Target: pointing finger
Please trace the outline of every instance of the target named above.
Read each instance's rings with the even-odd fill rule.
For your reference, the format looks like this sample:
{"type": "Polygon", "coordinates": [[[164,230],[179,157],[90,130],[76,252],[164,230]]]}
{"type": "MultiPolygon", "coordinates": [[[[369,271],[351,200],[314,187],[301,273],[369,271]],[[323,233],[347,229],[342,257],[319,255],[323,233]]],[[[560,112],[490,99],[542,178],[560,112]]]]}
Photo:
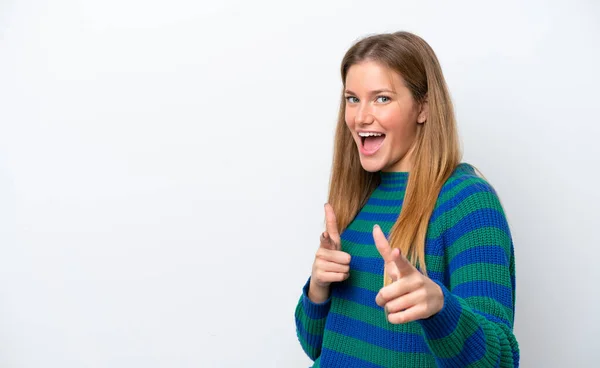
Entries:
{"type": "Polygon", "coordinates": [[[326,230],[333,244],[335,245],[336,249],[340,249],[340,236],[338,230],[337,220],[332,206],[326,202],[325,207],[326,230]]]}
{"type": "Polygon", "coordinates": [[[373,236],[375,243],[376,247],[383,259],[386,263],[393,260],[392,255],[392,250],[388,242],[379,225],[375,225],[373,228],[373,236]]]}
{"type": "Polygon", "coordinates": [[[414,272],[418,272],[417,270],[407,259],[400,251],[400,250],[396,248],[392,250],[392,257],[395,264],[401,276],[404,277],[414,272]]]}
{"type": "Polygon", "coordinates": [[[373,229],[373,236],[376,246],[384,261],[385,267],[385,275],[390,277],[391,281],[395,281],[400,278],[400,272],[396,264],[396,260],[397,254],[394,253],[381,229],[378,225],[375,225],[373,229]]]}
{"type": "Polygon", "coordinates": [[[327,231],[326,231],[321,234],[320,239],[320,247],[323,248],[332,250],[336,250],[336,246],[331,239],[327,231]]]}

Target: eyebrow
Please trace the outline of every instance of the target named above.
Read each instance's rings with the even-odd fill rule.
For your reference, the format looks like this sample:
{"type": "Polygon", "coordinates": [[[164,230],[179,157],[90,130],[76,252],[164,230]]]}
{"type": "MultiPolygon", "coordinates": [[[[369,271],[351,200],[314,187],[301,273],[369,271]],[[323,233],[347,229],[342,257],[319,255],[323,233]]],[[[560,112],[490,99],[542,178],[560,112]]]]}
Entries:
{"type": "MultiPolygon", "coordinates": [[[[395,92],[388,89],[377,89],[379,90],[374,90],[369,93],[371,95],[375,95],[384,92],[391,93],[395,93],[395,92]]],[[[356,95],[357,94],[349,90],[345,90],[345,93],[348,94],[356,95]]]]}

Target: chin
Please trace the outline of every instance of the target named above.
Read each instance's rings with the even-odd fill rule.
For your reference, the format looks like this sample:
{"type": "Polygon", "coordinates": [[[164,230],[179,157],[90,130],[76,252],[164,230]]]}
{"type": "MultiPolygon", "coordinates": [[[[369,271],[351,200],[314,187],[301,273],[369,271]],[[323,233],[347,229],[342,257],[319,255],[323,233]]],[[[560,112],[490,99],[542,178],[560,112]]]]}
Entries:
{"type": "Polygon", "coordinates": [[[373,173],[378,172],[384,169],[385,167],[385,163],[384,163],[379,160],[375,160],[372,158],[366,158],[361,156],[360,159],[361,165],[362,167],[365,171],[373,173]]]}

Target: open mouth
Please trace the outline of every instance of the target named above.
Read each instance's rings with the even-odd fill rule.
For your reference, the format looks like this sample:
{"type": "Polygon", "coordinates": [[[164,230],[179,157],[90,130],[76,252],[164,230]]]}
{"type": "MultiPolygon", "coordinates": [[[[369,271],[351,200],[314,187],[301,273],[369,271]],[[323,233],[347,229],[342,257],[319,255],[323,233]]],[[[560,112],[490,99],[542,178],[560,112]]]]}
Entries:
{"type": "Polygon", "coordinates": [[[367,154],[372,154],[376,152],[380,148],[383,143],[385,139],[385,134],[377,132],[360,132],[358,134],[360,138],[361,142],[362,150],[367,154]]]}

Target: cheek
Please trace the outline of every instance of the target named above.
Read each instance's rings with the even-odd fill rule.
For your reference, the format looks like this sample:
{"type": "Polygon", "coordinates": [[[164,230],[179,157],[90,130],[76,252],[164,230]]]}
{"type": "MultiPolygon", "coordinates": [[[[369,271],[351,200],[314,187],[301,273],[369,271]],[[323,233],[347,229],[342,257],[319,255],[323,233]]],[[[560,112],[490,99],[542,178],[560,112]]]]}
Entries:
{"type": "Polygon", "coordinates": [[[399,143],[404,142],[407,140],[411,139],[416,132],[417,126],[416,121],[413,121],[412,117],[408,114],[400,111],[395,111],[395,112],[387,114],[381,118],[381,122],[384,128],[393,135],[393,140],[399,143]]]}
{"type": "Polygon", "coordinates": [[[352,129],[354,126],[354,118],[353,114],[352,114],[347,111],[345,113],[345,122],[348,127],[352,129]]]}
{"type": "Polygon", "coordinates": [[[379,116],[379,120],[384,128],[390,132],[399,133],[403,131],[407,124],[407,120],[405,114],[398,110],[392,110],[384,112],[379,116]]]}

